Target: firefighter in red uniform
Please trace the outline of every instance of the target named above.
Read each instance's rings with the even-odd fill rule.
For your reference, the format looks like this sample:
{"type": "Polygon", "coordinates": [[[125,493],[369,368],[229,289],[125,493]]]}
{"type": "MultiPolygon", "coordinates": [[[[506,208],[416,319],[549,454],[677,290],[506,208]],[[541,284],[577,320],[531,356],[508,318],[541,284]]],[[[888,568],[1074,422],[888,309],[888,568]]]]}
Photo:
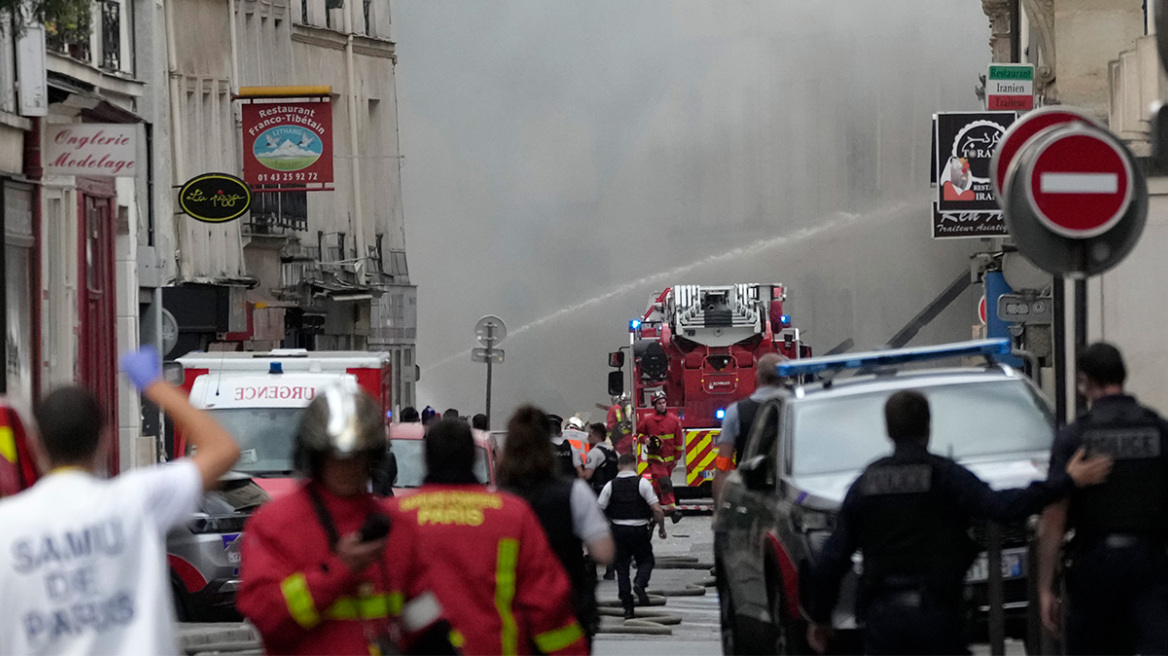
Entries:
{"type": "Polygon", "coordinates": [[[385,453],[384,425],[377,404],[353,383],[322,390],[306,410],[297,435],[296,463],[309,479],[293,493],[265,504],[248,522],[243,534],[241,570],[242,580],[236,607],[258,628],[267,654],[379,654],[403,648],[432,649],[434,639],[442,650],[452,651],[449,629],[433,594],[427,593],[418,570],[416,533],[410,523],[394,517],[394,511],[368,491],[371,470],[385,453]]]}
{"type": "Polygon", "coordinates": [[[633,452],[634,447],[632,417],[631,409],[628,404],[628,397],[624,395],[612,396],[613,405],[607,410],[606,425],[609,436],[618,455],[633,452]]]}
{"type": "Polygon", "coordinates": [[[488,491],[474,475],[475,447],[469,426],[458,420],[442,420],[428,431],[424,443],[427,474],[422,486],[412,496],[395,498],[390,502],[399,512],[399,524],[410,524],[417,533],[427,579],[454,628],[454,643],[469,654],[587,654],[584,631],[576,621],[570,599],[569,581],[531,508],[518,496],[488,491]]]}
{"type": "Polygon", "coordinates": [[[670,514],[674,524],[682,519],[676,505],[671,478],[678,456],[682,451],[682,428],[678,417],[667,409],[667,398],[664,391],[656,391],[651,398],[655,412],[644,419],[638,426],[642,446],[643,458],[647,463],[646,473],[650,478],[659,497],[663,509],[670,514]]]}

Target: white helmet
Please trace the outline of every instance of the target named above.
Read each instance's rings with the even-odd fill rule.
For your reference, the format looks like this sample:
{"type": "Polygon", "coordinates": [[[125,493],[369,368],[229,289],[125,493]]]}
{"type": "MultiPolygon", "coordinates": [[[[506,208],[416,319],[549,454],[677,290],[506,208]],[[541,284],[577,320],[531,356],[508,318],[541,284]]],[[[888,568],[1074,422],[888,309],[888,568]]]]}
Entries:
{"type": "Polygon", "coordinates": [[[567,425],[569,429],[575,429],[573,430],[583,431],[585,427],[584,421],[578,416],[573,416],[567,421],[567,425]]]}

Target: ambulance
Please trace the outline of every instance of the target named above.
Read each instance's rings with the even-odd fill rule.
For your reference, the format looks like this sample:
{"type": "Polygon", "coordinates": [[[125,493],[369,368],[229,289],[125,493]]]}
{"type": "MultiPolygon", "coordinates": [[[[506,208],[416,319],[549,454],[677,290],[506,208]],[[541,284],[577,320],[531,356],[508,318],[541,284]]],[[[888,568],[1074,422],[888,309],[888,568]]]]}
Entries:
{"type": "MultiPolygon", "coordinates": [[[[183,385],[193,406],[206,410],[231,433],[241,448],[241,458],[217,489],[206,494],[192,520],[175,528],[167,535],[167,555],[179,621],[219,621],[240,619],[234,609],[234,598],[240,582],[240,536],[248,517],[264,502],[295,489],[297,482],[292,453],[301,413],[321,390],[346,378],[353,380],[380,404],[388,422],[392,413],[390,354],[383,352],[325,352],[296,349],[282,349],[265,352],[190,353],[176,361],[182,366],[183,385]]],[[[189,453],[185,437],[176,430],[172,446],[175,458],[189,453]]]]}
{"type": "MultiPolygon", "coordinates": [[[[278,349],[264,352],[210,352],[191,353],[178,359],[183,369],[183,384],[194,407],[206,410],[233,435],[243,453],[234,470],[256,477],[261,487],[274,496],[291,488],[294,469],[292,454],[297,426],[302,412],[319,391],[345,378],[351,378],[382,406],[388,424],[392,414],[390,353],[384,352],[338,351],[308,351],[304,349],[278,349]]],[[[176,432],[174,446],[175,455],[186,453],[185,437],[176,432]]]]}

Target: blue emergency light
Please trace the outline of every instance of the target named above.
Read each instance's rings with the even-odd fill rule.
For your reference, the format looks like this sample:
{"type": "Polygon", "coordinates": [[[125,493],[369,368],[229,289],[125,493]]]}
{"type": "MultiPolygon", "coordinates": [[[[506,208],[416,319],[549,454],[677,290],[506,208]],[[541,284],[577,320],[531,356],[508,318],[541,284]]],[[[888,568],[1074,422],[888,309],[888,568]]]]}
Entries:
{"type": "Polygon", "coordinates": [[[920,347],[790,360],[776,366],[780,376],[798,376],[845,369],[857,369],[869,367],[892,366],[916,362],[963,357],[975,357],[979,356],[992,359],[996,356],[1009,355],[1012,349],[1010,339],[1001,339],[977,340],[934,346],[920,347]]]}
{"type": "Polygon", "coordinates": [[[719,420],[720,420],[724,419],[725,415],[725,409],[720,408],[716,410],[715,414],[715,418],[719,420]]]}
{"type": "Polygon", "coordinates": [[[782,325],[786,325],[790,323],[790,316],[784,314],[780,316],[780,322],[782,325]]]}
{"type": "Polygon", "coordinates": [[[282,363],[278,362],[270,362],[269,374],[283,374],[282,363]]]}
{"type": "Polygon", "coordinates": [[[632,331],[638,330],[643,322],[639,319],[632,319],[629,323],[629,330],[632,331]]]}

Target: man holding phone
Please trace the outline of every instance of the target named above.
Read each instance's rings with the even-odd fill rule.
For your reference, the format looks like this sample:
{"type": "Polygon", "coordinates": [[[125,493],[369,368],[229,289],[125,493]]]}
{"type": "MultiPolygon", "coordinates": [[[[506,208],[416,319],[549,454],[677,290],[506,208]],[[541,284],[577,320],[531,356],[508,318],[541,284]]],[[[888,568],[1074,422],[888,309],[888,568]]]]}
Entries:
{"type": "MultiPolygon", "coordinates": [[[[409,523],[394,521],[395,512],[370,492],[370,474],[386,453],[384,425],[378,405],[353,383],[321,390],[306,410],[297,434],[295,460],[306,481],[294,492],[266,504],[249,521],[243,534],[241,572],[243,583],[237,596],[237,608],[258,627],[268,654],[332,654],[387,653],[394,649],[419,649],[420,642],[447,641],[449,632],[435,598],[425,591],[416,563],[417,540],[409,523]]],[[[453,651],[448,642],[439,650],[453,651]]]]}

